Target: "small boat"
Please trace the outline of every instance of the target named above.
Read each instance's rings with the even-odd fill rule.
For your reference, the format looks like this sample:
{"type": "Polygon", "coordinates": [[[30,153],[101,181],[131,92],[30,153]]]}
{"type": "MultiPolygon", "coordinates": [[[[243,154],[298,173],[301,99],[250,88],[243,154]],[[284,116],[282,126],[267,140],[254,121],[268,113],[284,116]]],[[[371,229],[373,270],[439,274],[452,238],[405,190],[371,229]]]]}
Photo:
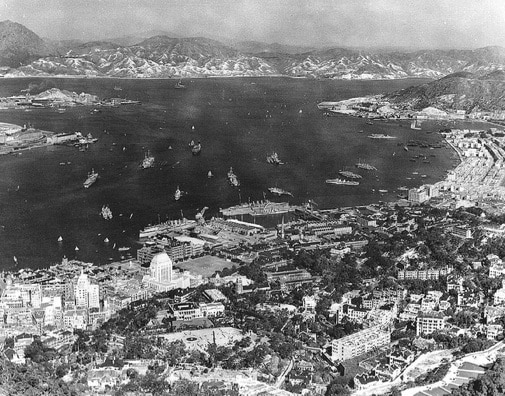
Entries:
{"type": "Polygon", "coordinates": [[[403,148],[405,151],[409,151],[409,148],[405,145],[404,144],[403,148]]]}
{"type": "Polygon", "coordinates": [[[214,176],[212,172],[209,170],[207,176],[208,178],[212,178],[214,176]]]}
{"type": "Polygon", "coordinates": [[[177,188],[175,192],[174,197],[176,201],[180,199],[182,195],[182,193],[178,185],[177,188]]]}
{"type": "Polygon", "coordinates": [[[107,237],[104,239],[104,243],[109,243],[109,239],[107,237]]]}
{"type": "Polygon", "coordinates": [[[62,236],[59,236],[57,240],[58,242],[62,242],[63,240],[62,236]]]}
{"type": "Polygon", "coordinates": [[[77,251],[79,251],[79,248],[76,246],[74,250],[77,251]]]}
{"type": "Polygon", "coordinates": [[[113,218],[112,212],[108,206],[109,205],[103,205],[101,210],[100,214],[105,220],[109,220],[113,218]]]}
{"type": "Polygon", "coordinates": [[[284,195],[286,195],[293,196],[291,192],[287,191],[277,187],[272,187],[268,188],[269,192],[271,192],[271,193],[279,196],[284,195]]]}
{"type": "Polygon", "coordinates": [[[150,168],[154,167],[154,164],[155,158],[149,154],[149,150],[145,155],[145,156],[141,164],[141,168],[144,169],[150,168]]]}
{"type": "Polygon", "coordinates": [[[120,247],[119,246],[118,251],[122,252],[124,251],[128,251],[132,248],[125,246],[124,247],[120,247]]]}
{"type": "Polygon", "coordinates": [[[92,172],[88,174],[88,176],[86,180],[85,180],[83,184],[84,188],[88,188],[93,184],[95,183],[98,178],[98,173],[95,172],[93,168],[92,171],[92,172]]]}
{"type": "Polygon", "coordinates": [[[381,193],[388,193],[388,190],[382,189],[377,190],[381,193]]]}
{"type": "Polygon", "coordinates": [[[273,152],[270,156],[269,154],[266,159],[268,163],[275,165],[279,165],[283,164],[279,158],[277,152],[273,152]]]}
{"type": "Polygon", "coordinates": [[[227,174],[227,177],[230,184],[234,187],[238,187],[240,184],[240,183],[237,177],[234,173],[232,167],[230,167],[230,169],[227,174]]]}
{"type": "Polygon", "coordinates": [[[116,91],[122,91],[122,88],[119,86],[115,86],[114,89],[116,91]]]}
{"type": "Polygon", "coordinates": [[[184,89],[187,87],[183,84],[182,83],[182,79],[180,80],[176,83],[174,87],[177,89],[184,89]]]}

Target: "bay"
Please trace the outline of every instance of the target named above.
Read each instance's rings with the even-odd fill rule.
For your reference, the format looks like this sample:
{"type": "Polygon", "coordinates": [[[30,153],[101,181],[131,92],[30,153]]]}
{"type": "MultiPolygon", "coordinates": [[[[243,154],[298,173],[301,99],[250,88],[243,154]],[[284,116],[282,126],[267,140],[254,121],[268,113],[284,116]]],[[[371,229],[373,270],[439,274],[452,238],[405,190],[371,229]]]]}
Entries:
{"type": "Polygon", "coordinates": [[[444,148],[432,150],[416,147],[406,152],[399,144],[415,138],[434,145],[442,138],[436,133],[425,132],[439,130],[441,125],[426,123],[421,131],[412,131],[407,123],[379,122],[369,125],[362,119],[343,116],[324,117],[316,105],[323,100],[337,100],[397,90],[427,80],[357,81],[292,79],[288,78],[214,78],[185,80],[186,89],[175,89],[173,80],[42,78],[21,78],[0,80],[0,96],[17,95],[31,84],[93,94],[102,98],[119,97],[141,101],[141,105],[126,105],[115,108],[100,108],[101,112],[92,112],[90,107],[75,107],[62,114],[50,109],[18,110],[0,110],[0,121],[21,125],[29,122],[38,128],[60,133],[78,131],[100,139],[84,153],[73,147],[56,146],[25,151],[19,156],[0,156],[0,267],[5,270],[14,268],[14,255],[18,261],[18,267],[44,268],[66,256],[100,264],[119,258],[118,246],[131,246],[137,249],[138,230],[161,219],[193,218],[198,210],[208,206],[206,218],[218,214],[219,209],[249,200],[279,199],[268,194],[268,187],[279,187],[292,193],[291,203],[300,204],[310,199],[323,208],[364,204],[395,199],[399,186],[412,187],[442,179],[446,171],[454,165],[454,152],[444,148]],[[363,175],[360,186],[338,186],[325,184],[325,179],[338,177],[338,170],[351,170],[363,175]],[[230,187],[225,174],[232,166],[241,183],[240,190],[230,187]],[[151,169],[138,169],[147,150],[156,158],[156,166],[151,169]],[[92,168],[100,174],[98,181],[87,190],[81,185],[92,168]],[[360,159],[377,167],[377,172],[358,171],[354,165],[360,159]],[[284,165],[274,166],[266,163],[266,155],[277,152],[284,165]],[[108,204],[114,215],[113,220],[104,220],[99,214],[103,204],[108,204]],[[194,157],[188,145],[191,140],[202,143],[202,154],[194,157]],[[370,133],[383,133],[398,137],[390,140],[367,139],[370,133]],[[412,155],[429,154],[430,163],[410,161],[412,155]],[[177,186],[186,193],[178,202],[173,198],[177,186]],[[216,177],[207,179],[209,169],[216,177]],[[379,194],[378,189],[388,190],[387,194],[379,194]],[[60,235],[63,243],[56,242],[60,235]]]}

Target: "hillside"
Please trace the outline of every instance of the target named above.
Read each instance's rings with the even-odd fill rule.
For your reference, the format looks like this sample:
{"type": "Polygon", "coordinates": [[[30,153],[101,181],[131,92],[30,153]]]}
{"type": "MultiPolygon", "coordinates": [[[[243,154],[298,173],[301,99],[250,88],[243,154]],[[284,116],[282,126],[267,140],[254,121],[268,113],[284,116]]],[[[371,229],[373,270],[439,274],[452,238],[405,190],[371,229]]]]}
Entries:
{"type": "Polygon", "coordinates": [[[505,73],[501,70],[497,70],[482,76],[467,72],[454,73],[438,80],[425,84],[410,87],[385,96],[386,99],[405,108],[420,109],[431,106],[441,109],[458,110],[464,110],[468,112],[480,110],[489,111],[505,109],[505,73]]]}
{"type": "Polygon", "coordinates": [[[42,56],[47,56],[51,51],[51,47],[33,32],[22,25],[8,20],[0,22],[0,66],[18,67],[42,56]]]}

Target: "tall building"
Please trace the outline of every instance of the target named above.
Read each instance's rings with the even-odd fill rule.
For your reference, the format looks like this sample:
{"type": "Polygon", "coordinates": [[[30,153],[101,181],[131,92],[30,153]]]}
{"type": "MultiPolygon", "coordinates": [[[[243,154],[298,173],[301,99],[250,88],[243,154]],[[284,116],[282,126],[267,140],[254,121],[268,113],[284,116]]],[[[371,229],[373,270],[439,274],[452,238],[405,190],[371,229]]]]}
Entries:
{"type": "Polygon", "coordinates": [[[345,337],[338,339],[332,341],[332,360],[337,361],[342,361],[356,357],[376,348],[389,344],[391,341],[391,333],[387,327],[378,325],[378,326],[371,327],[345,337]]]}
{"type": "Polygon", "coordinates": [[[74,291],[75,293],[75,301],[77,307],[98,308],[100,307],[99,296],[99,285],[91,282],[86,274],[82,271],[78,278],[76,284],[74,291]]]}

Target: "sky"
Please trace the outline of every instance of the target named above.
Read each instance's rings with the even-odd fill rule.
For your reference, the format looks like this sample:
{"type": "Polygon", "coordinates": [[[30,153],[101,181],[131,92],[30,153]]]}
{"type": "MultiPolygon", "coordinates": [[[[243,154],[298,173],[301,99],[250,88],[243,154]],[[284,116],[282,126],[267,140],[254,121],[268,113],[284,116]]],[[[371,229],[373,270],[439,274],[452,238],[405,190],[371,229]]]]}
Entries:
{"type": "Polygon", "coordinates": [[[201,36],[228,41],[257,41],[308,46],[329,46],[376,48],[475,48],[493,45],[505,46],[505,0],[0,0],[0,20],[9,20],[23,24],[41,37],[52,39],[79,39],[87,41],[133,35],[152,30],[160,30],[170,32],[180,37],[201,36]]]}

